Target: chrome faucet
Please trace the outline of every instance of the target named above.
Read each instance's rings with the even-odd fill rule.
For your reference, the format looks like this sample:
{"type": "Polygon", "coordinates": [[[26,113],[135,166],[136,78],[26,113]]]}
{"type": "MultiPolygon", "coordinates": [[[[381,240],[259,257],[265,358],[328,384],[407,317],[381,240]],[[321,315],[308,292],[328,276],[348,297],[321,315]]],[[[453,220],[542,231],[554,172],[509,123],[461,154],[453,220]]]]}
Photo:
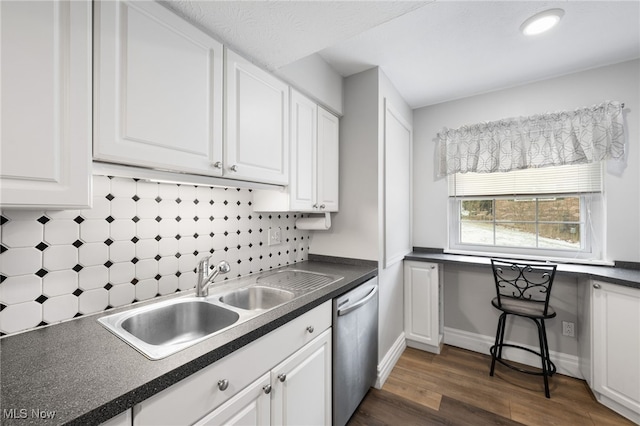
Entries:
{"type": "Polygon", "coordinates": [[[220,273],[224,274],[230,271],[230,266],[228,262],[223,260],[214,267],[213,271],[209,272],[210,267],[209,262],[212,256],[208,256],[201,259],[198,265],[197,274],[196,297],[207,297],[208,295],[210,285],[212,284],[214,280],[220,273]]]}

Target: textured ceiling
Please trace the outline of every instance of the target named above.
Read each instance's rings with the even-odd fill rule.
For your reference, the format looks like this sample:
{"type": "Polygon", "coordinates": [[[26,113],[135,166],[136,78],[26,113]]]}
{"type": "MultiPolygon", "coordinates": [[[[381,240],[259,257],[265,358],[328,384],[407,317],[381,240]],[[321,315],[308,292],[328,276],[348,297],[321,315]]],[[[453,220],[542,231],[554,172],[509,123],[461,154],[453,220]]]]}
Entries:
{"type": "Polygon", "coordinates": [[[361,33],[366,30],[421,7],[427,3],[418,1],[236,1],[164,0],[164,5],[194,23],[229,47],[269,69],[274,70],[344,40],[361,33]]]}
{"type": "Polygon", "coordinates": [[[435,2],[392,1],[235,1],[169,0],[163,3],[231,48],[270,70],[275,70],[317,52],[337,71],[345,76],[379,65],[408,103],[414,108],[505,88],[640,57],[640,0],[576,1],[459,1],[439,0],[435,2]],[[521,23],[536,12],[556,7],[564,8],[565,14],[559,25],[548,33],[532,38],[524,37],[519,30],[521,23]]]}
{"type": "Polygon", "coordinates": [[[640,1],[568,1],[558,2],[528,1],[438,1],[337,44],[320,52],[321,56],[343,75],[347,76],[375,65],[380,66],[409,104],[414,108],[523,84],[640,57],[640,1]],[[519,30],[521,23],[535,13],[556,7],[564,8],[565,14],[559,25],[547,33],[534,37],[526,37],[519,30]]]}

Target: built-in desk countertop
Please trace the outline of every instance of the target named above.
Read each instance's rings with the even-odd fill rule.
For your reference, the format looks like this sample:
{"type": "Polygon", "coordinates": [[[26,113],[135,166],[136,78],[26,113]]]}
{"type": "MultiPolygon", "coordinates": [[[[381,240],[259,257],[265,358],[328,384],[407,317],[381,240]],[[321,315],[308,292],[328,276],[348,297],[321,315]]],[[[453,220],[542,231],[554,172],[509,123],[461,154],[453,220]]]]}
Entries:
{"type": "MultiPolygon", "coordinates": [[[[562,274],[585,276],[589,278],[608,282],[629,287],[640,288],[640,268],[637,269],[617,266],[601,266],[581,264],[557,263],[557,273],[562,274]]],[[[414,248],[412,252],[405,256],[405,260],[432,262],[446,264],[483,265],[491,266],[491,257],[485,256],[475,256],[443,253],[442,250],[434,249],[414,248]]]]}

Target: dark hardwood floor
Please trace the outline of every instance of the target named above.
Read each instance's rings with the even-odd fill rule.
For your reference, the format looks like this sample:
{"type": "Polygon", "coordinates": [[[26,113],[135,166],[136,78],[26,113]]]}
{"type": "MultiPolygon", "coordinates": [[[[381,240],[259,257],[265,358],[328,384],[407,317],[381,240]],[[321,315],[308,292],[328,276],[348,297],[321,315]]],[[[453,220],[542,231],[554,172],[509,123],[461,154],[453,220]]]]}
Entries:
{"type": "Polygon", "coordinates": [[[371,389],[350,421],[348,426],[403,425],[465,425],[598,426],[633,426],[633,423],[597,402],[584,381],[557,374],[550,379],[551,399],[545,398],[542,377],[519,373],[497,363],[495,377],[489,377],[490,356],[445,345],[441,354],[437,355],[410,348],[406,349],[381,390],[371,389]]]}

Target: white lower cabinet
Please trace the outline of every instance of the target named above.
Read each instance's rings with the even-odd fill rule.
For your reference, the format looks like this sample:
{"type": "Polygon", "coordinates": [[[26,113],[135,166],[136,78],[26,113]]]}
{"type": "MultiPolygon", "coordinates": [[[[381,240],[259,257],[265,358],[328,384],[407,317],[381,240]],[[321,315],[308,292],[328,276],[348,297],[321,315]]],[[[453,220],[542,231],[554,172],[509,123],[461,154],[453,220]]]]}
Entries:
{"type": "Polygon", "coordinates": [[[591,370],[592,378],[591,385],[596,397],[600,402],[640,425],[640,289],[596,281],[593,280],[591,290],[591,370]]]}
{"type": "Polygon", "coordinates": [[[331,330],[326,330],[324,333],[272,370],[271,374],[272,392],[272,425],[327,425],[331,423],[331,372],[331,330]]]}
{"type": "Polygon", "coordinates": [[[179,382],[134,407],[133,426],[145,425],[232,424],[327,424],[331,417],[331,300],[321,305],[179,382]]]}
{"type": "Polygon", "coordinates": [[[127,410],[112,418],[100,424],[100,426],[131,426],[132,422],[132,409],[127,409],[127,410]]]}
{"type": "Polygon", "coordinates": [[[271,391],[271,375],[267,373],[240,392],[224,404],[196,423],[199,426],[230,425],[256,426],[270,424],[271,405],[269,395],[271,391]]]}
{"type": "Polygon", "coordinates": [[[404,261],[404,299],[405,315],[404,328],[408,346],[435,353],[440,353],[440,346],[443,340],[443,329],[444,325],[442,303],[442,280],[438,264],[416,261],[404,261]]]}

